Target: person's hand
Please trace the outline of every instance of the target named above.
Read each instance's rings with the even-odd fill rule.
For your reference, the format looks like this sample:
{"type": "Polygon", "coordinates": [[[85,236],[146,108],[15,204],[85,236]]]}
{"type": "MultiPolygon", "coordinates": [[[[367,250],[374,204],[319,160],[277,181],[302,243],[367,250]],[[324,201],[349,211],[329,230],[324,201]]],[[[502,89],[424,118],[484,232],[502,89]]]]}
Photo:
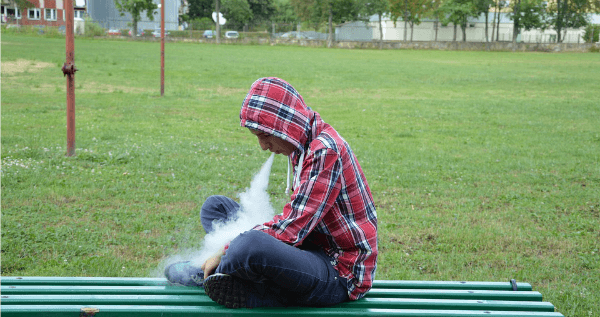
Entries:
{"type": "Polygon", "coordinates": [[[221,259],[222,256],[224,252],[222,251],[218,251],[217,253],[213,254],[210,258],[205,261],[201,268],[204,273],[204,279],[213,274],[216,269],[220,263],[221,259]]]}

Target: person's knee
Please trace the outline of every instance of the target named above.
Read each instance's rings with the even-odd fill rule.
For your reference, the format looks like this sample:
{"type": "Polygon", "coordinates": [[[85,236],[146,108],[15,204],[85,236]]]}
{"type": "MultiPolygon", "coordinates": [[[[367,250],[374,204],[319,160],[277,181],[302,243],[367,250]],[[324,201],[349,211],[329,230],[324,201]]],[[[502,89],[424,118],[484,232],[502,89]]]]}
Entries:
{"type": "Polygon", "coordinates": [[[275,239],[266,233],[256,230],[249,230],[241,234],[232,241],[227,252],[229,256],[239,259],[246,259],[248,260],[265,258],[271,249],[270,245],[275,242],[275,239]]]}
{"type": "Polygon", "coordinates": [[[220,206],[223,202],[224,196],[218,195],[212,195],[207,198],[203,204],[201,208],[201,216],[214,211],[215,210],[219,209],[219,204],[220,206]]]}
{"type": "Polygon", "coordinates": [[[236,211],[230,209],[236,209],[232,202],[228,202],[229,197],[218,195],[214,195],[207,198],[201,208],[200,214],[201,222],[204,228],[207,233],[213,230],[212,222],[216,220],[219,221],[225,221],[231,217],[236,211]]]}

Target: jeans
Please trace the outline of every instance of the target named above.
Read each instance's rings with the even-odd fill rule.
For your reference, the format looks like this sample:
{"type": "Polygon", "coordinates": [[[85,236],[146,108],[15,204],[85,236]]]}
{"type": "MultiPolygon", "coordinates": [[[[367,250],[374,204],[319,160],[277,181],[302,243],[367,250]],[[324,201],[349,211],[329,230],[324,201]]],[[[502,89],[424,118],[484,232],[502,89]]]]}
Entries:
{"type": "MultiPolygon", "coordinates": [[[[348,300],[347,280],[339,276],[337,271],[332,264],[332,259],[317,245],[307,245],[300,248],[294,247],[279,240],[262,231],[251,230],[241,234],[232,241],[215,272],[226,274],[248,281],[251,288],[251,299],[253,307],[300,306],[321,307],[334,305],[348,300]]],[[[212,231],[212,220],[225,221],[234,217],[240,207],[236,202],[226,196],[210,196],[201,208],[201,222],[207,232],[212,231]]]]}

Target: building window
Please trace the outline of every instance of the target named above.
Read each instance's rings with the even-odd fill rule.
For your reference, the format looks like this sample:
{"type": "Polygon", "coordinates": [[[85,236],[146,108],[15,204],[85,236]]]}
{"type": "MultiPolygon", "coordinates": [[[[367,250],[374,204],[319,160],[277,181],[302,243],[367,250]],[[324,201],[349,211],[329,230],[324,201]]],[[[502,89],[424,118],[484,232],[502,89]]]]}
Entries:
{"type": "Polygon", "coordinates": [[[19,9],[17,8],[11,8],[4,6],[3,5],[3,10],[2,12],[3,18],[3,22],[7,22],[4,19],[21,19],[21,14],[19,9]]]}
{"type": "Polygon", "coordinates": [[[55,21],[57,20],[57,16],[56,9],[45,9],[45,20],[51,21],[55,21]]]}
{"type": "Polygon", "coordinates": [[[85,15],[85,11],[81,10],[75,10],[74,13],[74,18],[77,18],[84,19],[85,15]]]}
{"type": "Polygon", "coordinates": [[[33,8],[35,9],[28,9],[28,19],[31,20],[40,20],[41,16],[41,10],[37,8],[33,8]]]}

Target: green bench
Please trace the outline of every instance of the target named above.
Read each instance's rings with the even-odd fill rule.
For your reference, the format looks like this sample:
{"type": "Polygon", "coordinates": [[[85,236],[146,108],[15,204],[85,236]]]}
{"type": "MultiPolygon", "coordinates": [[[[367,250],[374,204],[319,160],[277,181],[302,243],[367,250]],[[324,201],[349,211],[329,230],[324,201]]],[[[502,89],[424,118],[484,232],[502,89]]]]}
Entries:
{"type": "Polygon", "coordinates": [[[238,315],[277,316],[287,315],[302,316],[445,316],[497,316],[522,316],[555,317],[561,316],[551,303],[543,302],[542,294],[532,290],[531,284],[511,282],[438,282],[416,281],[375,281],[373,289],[362,299],[327,308],[301,308],[297,307],[281,308],[229,309],[218,305],[206,296],[202,288],[171,286],[162,278],[58,277],[1,277],[1,312],[3,317],[18,316],[77,316],[81,317],[100,316],[230,316],[238,315]]]}

